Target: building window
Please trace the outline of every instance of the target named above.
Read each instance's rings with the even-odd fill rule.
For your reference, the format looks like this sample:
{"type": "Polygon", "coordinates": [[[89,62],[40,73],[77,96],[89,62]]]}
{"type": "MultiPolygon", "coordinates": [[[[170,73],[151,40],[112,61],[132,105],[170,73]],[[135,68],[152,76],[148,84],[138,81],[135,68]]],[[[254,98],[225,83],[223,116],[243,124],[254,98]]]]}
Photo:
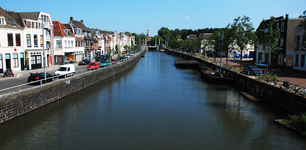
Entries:
{"type": "Polygon", "coordinates": [[[301,63],[300,61],[301,65],[300,66],[304,67],[305,61],[305,55],[301,55],[301,63]]]}
{"type": "Polygon", "coordinates": [[[258,53],[258,61],[263,61],[262,58],[262,53],[258,53]]]}
{"type": "Polygon", "coordinates": [[[285,25],[283,21],[281,24],[281,32],[284,32],[285,25]]]}
{"type": "Polygon", "coordinates": [[[62,44],[61,40],[56,40],[56,48],[62,48],[62,44]]]}
{"type": "Polygon", "coordinates": [[[41,56],[40,55],[36,57],[37,59],[37,64],[41,64],[41,56]]]}
{"type": "Polygon", "coordinates": [[[278,65],[283,65],[283,54],[278,54],[278,60],[277,61],[278,65]]]}
{"type": "Polygon", "coordinates": [[[70,41],[68,41],[68,43],[67,47],[70,47],[70,41]]]}
{"type": "Polygon", "coordinates": [[[27,23],[26,26],[27,24],[27,28],[31,28],[31,22],[29,21],[25,22],[27,23]]]}
{"type": "Polygon", "coordinates": [[[0,17],[0,25],[5,25],[5,21],[4,17],[0,17]]]}
{"type": "Polygon", "coordinates": [[[280,42],[280,48],[283,48],[283,37],[281,37],[280,42]]]}
{"type": "Polygon", "coordinates": [[[73,41],[71,41],[71,47],[73,47],[73,41]]]}
{"type": "Polygon", "coordinates": [[[263,50],[265,50],[265,45],[263,45],[263,50]]]}
{"type": "Polygon", "coordinates": [[[36,56],[35,58],[35,56],[31,56],[31,64],[36,64],[35,61],[36,56]]]}
{"type": "Polygon", "coordinates": [[[78,47],[77,43],[78,45],[78,40],[76,38],[75,43],[76,44],[75,47],[78,47]]]}
{"type": "Polygon", "coordinates": [[[43,47],[44,43],[43,39],[43,35],[40,35],[40,47],[43,47]]]}
{"type": "Polygon", "coordinates": [[[41,23],[38,23],[38,26],[40,30],[41,28],[41,23]]]}
{"type": "Polygon", "coordinates": [[[21,43],[20,34],[15,34],[16,44],[16,46],[21,46],[21,43]]]}
{"type": "Polygon", "coordinates": [[[295,60],[295,66],[298,66],[299,64],[298,65],[299,61],[299,55],[296,55],[295,60]]]}
{"type": "Polygon", "coordinates": [[[14,68],[18,67],[18,54],[13,54],[13,64],[14,68]]]}
{"type": "Polygon", "coordinates": [[[34,47],[38,47],[38,40],[37,35],[34,35],[34,47]]]}
{"type": "Polygon", "coordinates": [[[296,50],[300,50],[300,36],[296,36],[296,50]]]}
{"type": "Polygon", "coordinates": [[[67,48],[67,40],[65,40],[65,48],[67,48]]]}
{"type": "Polygon", "coordinates": [[[14,46],[13,43],[13,34],[12,33],[8,33],[8,46],[14,46]]]}
{"type": "Polygon", "coordinates": [[[29,34],[26,35],[27,39],[27,47],[31,47],[31,35],[29,34]]]}

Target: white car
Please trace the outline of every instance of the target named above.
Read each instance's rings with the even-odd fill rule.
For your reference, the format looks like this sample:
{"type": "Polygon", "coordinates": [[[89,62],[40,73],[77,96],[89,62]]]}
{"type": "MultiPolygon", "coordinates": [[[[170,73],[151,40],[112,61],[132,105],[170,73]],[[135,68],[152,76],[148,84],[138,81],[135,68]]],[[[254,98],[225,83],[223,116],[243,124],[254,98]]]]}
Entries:
{"type": "Polygon", "coordinates": [[[258,67],[267,67],[267,63],[266,65],[265,63],[261,61],[257,61],[256,63],[255,61],[255,65],[258,67]]]}

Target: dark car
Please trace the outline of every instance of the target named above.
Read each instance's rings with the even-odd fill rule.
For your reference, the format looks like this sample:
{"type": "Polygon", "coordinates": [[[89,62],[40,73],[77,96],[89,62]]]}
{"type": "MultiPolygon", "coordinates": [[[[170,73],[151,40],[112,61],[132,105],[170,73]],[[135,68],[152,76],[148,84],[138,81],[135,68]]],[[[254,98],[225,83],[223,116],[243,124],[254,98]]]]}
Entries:
{"type": "Polygon", "coordinates": [[[107,55],[108,54],[97,57],[96,62],[98,62],[107,58],[107,55]]]}
{"type": "Polygon", "coordinates": [[[256,66],[249,66],[244,68],[243,69],[243,73],[249,75],[258,75],[262,74],[262,70],[261,70],[256,66]]]}
{"type": "Polygon", "coordinates": [[[90,63],[91,61],[89,59],[85,59],[81,61],[80,61],[78,65],[86,65],[90,63]]]}
{"type": "MultiPolygon", "coordinates": [[[[45,73],[43,72],[39,72],[41,73],[30,73],[30,76],[29,74],[27,82],[35,82],[35,85],[36,84],[40,84],[41,82],[40,82],[37,80],[42,80],[42,82],[43,84],[44,83],[47,81],[41,79],[45,79],[45,73]],[[38,81],[36,82],[34,81],[38,81]]],[[[53,75],[52,75],[48,73],[46,73],[46,78],[48,83],[49,82],[53,81],[53,75]]]]}

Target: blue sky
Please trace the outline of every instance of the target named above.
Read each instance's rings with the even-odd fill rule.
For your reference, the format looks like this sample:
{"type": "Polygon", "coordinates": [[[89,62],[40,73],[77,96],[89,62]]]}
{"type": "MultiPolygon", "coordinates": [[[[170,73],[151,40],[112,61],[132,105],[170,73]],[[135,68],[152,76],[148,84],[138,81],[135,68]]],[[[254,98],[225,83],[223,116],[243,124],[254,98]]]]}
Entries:
{"type": "Polygon", "coordinates": [[[268,19],[272,16],[279,17],[289,14],[289,18],[296,18],[306,10],[306,0],[220,0],[139,0],[55,0],[49,1],[27,0],[1,0],[0,6],[4,9],[11,9],[17,12],[33,12],[42,11],[50,14],[53,21],[59,21],[62,23],[68,23],[71,16],[76,20],[84,20],[84,24],[88,27],[111,31],[123,32],[127,31],[139,34],[146,33],[149,28],[151,36],[157,35],[157,31],[162,27],[166,27],[173,30],[177,28],[180,29],[189,29],[218,28],[225,27],[228,23],[232,23],[234,18],[244,15],[250,17],[255,30],[263,19],[268,19]]]}

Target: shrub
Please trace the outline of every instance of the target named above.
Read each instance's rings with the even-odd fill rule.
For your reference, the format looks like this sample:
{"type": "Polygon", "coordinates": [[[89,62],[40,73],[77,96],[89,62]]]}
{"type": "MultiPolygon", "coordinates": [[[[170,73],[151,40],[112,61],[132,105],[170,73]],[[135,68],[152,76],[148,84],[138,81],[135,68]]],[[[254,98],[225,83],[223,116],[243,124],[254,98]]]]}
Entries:
{"type": "Polygon", "coordinates": [[[299,129],[305,137],[306,135],[306,112],[305,114],[297,115],[288,115],[290,119],[288,120],[285,121],[290,124],[292,126],[299,129]]]}

